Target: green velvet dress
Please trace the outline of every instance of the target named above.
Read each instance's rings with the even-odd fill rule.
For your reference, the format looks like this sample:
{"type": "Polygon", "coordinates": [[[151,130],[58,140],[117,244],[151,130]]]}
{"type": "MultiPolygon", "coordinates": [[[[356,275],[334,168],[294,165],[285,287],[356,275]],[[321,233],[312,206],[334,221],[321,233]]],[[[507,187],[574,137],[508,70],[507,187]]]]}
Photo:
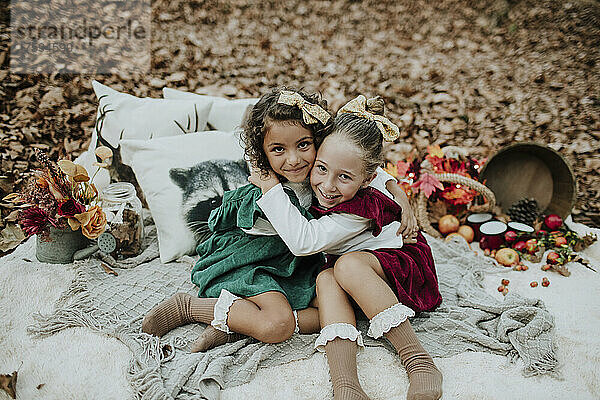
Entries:
{"type": "MultiPolygon", "coordinates": [[[[222,288],[238,296],[247,297],[270,291],[277,291],[285,294],[293,310],[306,308],[315,296],[315,285],[316,277],[323,263],[323,258],[321,254],[299,257],[293,255],[278,235],[271,236],[253,235],[245,233],[241,228],[251,229],[258,217],[267,219],[256,203],[262,194],[260,188],[250,184],[232,191],[226,192],[221,206],[211,212],[208,223],[212,236],[197,246],[197,253],[201,256],[192,271],[192,282],[199,287],[199,297],[214,298],[219,296],[222,288]]],[[[309,219],[314,218],[300,206],[297,198],[292,190],[286,190],[293,204],[309,219]]]]}

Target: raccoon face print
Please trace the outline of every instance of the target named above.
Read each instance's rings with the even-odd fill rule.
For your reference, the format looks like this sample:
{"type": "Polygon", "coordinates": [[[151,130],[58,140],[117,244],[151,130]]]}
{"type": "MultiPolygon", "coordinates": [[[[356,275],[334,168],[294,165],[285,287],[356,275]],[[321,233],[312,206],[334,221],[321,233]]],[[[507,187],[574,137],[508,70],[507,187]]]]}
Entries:
{"type": "Polygon", "coordinates": [[[249,168],[244,160],[235,161],[227,160],[210,160],[195,165],[189,168],[174,168],[169,171],[170,178],[182,191],[182,199],[181,210],[188,227],[194,234],[198,241],[205,240],[210,234],[207,222],[211,211],[215,209],[221,205],[224,192],[248,184],[249,168]]]}

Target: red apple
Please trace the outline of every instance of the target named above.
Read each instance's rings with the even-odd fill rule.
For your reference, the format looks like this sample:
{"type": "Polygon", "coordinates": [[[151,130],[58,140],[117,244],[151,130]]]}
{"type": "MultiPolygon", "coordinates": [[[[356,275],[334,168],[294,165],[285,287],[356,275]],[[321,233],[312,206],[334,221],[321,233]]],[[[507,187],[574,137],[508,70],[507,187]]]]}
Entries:
{"type": "Polygon", "coordinates": [[[460,223],[458,219],[453,215],[443,215],[438,222],[438,228],[440,232],[444,235],[455,232],[459,229],[460,223]]]}
{"type": "Polygon", "coordinates": [[[495,257],[496,261],[502,265],[507,266],[511,266],[519,262],[519,257],[518,253],[514,250],[510,248],[502,248],[496,252],[495,257]]]}
{"type": "Polygon", "coordinates": [[[535,254],[538,248],[537,239],[530,239],[526,241],[526,249],[529,254],[535,254]]]}
{"type": "Polygon", "coordinates": [[[561,236],[560,236],[556,238],[554,244],[556,247],[560,247],[567,244],[567,241],[565,237],[561,236]]]}
{"type": "Polygon", "coordinates": [[[558,259],[560,258],[559,254],[555,252],[549,252],[547,256],[547,260],[546,260],[548,264],[552,264],[554,265],[558,263],[558,259]]]}
{"type": "Polygon", "coordinates": [[[518,241],[512,246],[514,250],[523,252],[526,249],[527,245],[525,241],[518,241]]]}
{"type": "Polygon", "coordinates": [[[513,231],[507,231],[504,236],[505,236],[505,240],[507,243],[511,243],[515,241],[517,237],[517,233],[513,231]]]}
{"type": "Polygon", "coordinates": [[[544,222],[545,226],[550,230],[555,230],[561,227],[563,223],[563,221],[561,217],[555,214],[550,214],[545,217],[544,222]]]}

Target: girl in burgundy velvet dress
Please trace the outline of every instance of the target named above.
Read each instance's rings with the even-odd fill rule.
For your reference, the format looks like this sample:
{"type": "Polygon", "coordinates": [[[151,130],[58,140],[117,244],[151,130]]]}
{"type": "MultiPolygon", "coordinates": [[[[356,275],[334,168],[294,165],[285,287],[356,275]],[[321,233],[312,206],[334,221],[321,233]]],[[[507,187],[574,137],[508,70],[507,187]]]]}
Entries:
{"type": "Polygon", "coordinates": [[[418,231],[403,240],[397,233],[402,209],[390,196],[368,186],[382,159],[382,139],[393,140],[398,137],[398,128],[379,113],[383,115],[383,102],[380,98],[367,100],[363,95],[346,104],[337,114],[333,133],[326,137],[318,151],[310,179],[316,201],[310,211],[318,219],[308,220],[294,208],[274,174],[267,178],[258,174],[252,174],[251,181],[262,188],[263,196],[256,202],[295,256],[314,254],[322,251],[328,254],[328,263],[317,278],[317,301],[322,330],[316,342],[316,348],[326,353],[331,373],[335,399],[368,399],[359,384],[356,367],[356,351],[362,344],[361,334],[356,328],[355,314],[350,299],[354,300],[370,320],[368,335],[377,338],[385,336],[395,347],[407,371],[410,383],[406,399],[440,399],[442,392],[442,376],[430,356],[422,347],[408,319],[417,312],[432,310],[442,302],[431,250],[422,234],[418,231]]]}

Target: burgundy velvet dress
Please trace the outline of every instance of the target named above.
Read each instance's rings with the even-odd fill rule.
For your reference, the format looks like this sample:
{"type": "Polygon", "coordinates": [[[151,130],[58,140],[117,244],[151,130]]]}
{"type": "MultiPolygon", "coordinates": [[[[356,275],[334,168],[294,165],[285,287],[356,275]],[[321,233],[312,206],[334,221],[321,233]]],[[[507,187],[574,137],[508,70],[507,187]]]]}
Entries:
{"type": "MultiPolygon", "coordinates": [[[[441,303],[442,299],[439,289],[433,257],[429,245],[420,231],[417,237],[417,242],[413,244],[405,244],[400,248],[383,248],[375,250],[365,250],[376,256],[380,263],[392,288],[396,294],[400,303],[412,309],[416,312],[433,310],[441,303]]],[[[313,205],[309,211],[317,218],[334,213],[350,213],[372,220],[373,235],[377,236],[381,231],[383,226],[400,219],[401,213],[401,207],[390,198],[374,188],[369,187],[358,191],[353,199],[326,210],[317,205],[313,205]]],[[[338,256],[328,255],[325,268],[333,266],[338,256]]]]}

